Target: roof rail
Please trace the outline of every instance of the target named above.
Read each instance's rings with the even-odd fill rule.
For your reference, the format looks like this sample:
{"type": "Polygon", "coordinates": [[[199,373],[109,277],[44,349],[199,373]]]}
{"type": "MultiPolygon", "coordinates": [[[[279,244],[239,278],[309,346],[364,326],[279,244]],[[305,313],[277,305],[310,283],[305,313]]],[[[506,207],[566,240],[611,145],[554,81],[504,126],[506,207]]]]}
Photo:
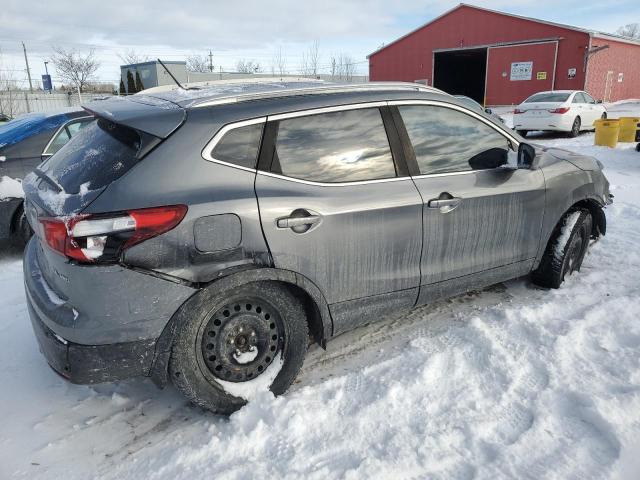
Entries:
{"type": "Polygon", "coordinates": [[[198,108],[225,104],[242,102],[264,98],[272,98],[302,95],[313,95],[333,93],[373,91],[387,91],[408,90],[441,93],[447,95],[446,93],[436,88],[417,83],[403,82],[370,82],[361,84],[336,85],[336,84],[268,91],[254,92],[217,97],[212,99],[202,99],[193,103],[191,108],[198,108]]]}

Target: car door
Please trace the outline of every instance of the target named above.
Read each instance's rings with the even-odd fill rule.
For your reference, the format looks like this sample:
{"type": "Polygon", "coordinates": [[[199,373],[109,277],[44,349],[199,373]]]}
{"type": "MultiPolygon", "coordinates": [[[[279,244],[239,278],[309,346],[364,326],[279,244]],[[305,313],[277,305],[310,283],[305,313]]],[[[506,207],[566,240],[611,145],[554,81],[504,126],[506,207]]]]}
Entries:
{"type": "Polygon", "coordinates": [[[581,120],[581,129],[583,130],[593,124],[593,113],[590,108],[585,102],[585,100],[581,92],[576,92],[573,97],[571,101],[571,108],[573,117],[580,116],[581,120]]]}
{"type": "Polygon", "coordinates": [[[263,229],[275,267],[299,273],[315,284],[322,292],[330,306],[334,322],[334,334],[354,326],[365,305],[377,304],[380,308],[371,310],[379,313],[386,308],[412,307],[416,301],[420,279],[420,253],[422,245],[422,199],[410,177],[404,173],[396,151],[392,155],[387,132],[394,134],[393,120],[387,116],[385,121],[378,105],[365,108],[358,106],[343,106],[336,109],[300,112],[269,117],[256,180],[256,190],[263,229]],[[264,166],[264,152],[269,152],[269,165],[264,166]]]}
{"type": "Polygon", "coordinates": [[[444,295],[456,293],[447,287],[481,286],[483,279],[493,283],[528,273],[537,253],[544,210],[545,184],[541,170],[515,169],[518,142],[509,133],[478,115],[462,107],[434,102],[419,104],[408,102],[391,102],[398,106],[395,115],[401,134],[412,147],[406,161],[415,163],[416,174],[413,178],[424,200],[423,223],[423,250],[421,262],[421,285],[435,288],[421,288],[420,302],[428,301],[434,292],[444,295]]]}
{"type": "Polygon", "coordinates": [[[605,108],[601,104],[597,104],[595,100],[589,94],[585,92],[581,92],[585,103],[590,110],[591,114],[591,121],[590,126],[592,126],[595,121],[602,118],[603,113],[605,113],[605,108]]]}

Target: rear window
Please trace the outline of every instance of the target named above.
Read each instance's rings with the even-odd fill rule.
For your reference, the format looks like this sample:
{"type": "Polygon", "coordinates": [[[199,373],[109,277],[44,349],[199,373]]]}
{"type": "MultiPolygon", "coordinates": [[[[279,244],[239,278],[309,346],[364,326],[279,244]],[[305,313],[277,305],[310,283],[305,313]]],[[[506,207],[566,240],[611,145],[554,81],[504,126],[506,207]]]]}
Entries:
{"type": "Polygon", "coordinates": [[[565,102],[569,97],[571,93],[563,93],[548,92],[536,94],[526,99],[524,103],[530,103],[553,102],[565,102]]]}
{"type": "Polygon", "coordinates": [[[56,153],[40,165],[38,169],[60,185],[68,194],[76,194],[81,190],[95,190],[103,187],[125,174],[137,161],[137,155],[141,145],[141,139],[138,131],[101,119],[92,122],[80,131],[56,153]]]}

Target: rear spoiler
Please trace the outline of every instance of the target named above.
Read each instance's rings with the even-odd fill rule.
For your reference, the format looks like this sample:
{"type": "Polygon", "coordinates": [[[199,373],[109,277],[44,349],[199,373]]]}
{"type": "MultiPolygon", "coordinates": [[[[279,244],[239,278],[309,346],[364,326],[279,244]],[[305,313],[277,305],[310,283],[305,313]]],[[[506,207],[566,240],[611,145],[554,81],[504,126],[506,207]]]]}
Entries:
{"type": "Polygon", "coordinates": [[[185,122],[186,110],[174,103],[153,97],[141,95],[127,97],[109,97],[105,99],[95,100],[83,106],[84,110],[93,115],[134,129],[162,139],[166,138],[185,122]]]}

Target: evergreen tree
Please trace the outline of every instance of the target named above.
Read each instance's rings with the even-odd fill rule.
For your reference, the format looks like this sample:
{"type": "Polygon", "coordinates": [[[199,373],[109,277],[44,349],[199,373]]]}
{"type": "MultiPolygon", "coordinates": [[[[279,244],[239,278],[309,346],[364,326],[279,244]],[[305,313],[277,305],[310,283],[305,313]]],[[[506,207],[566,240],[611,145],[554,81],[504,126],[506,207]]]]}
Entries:
{"type": "Polygon", "coordinates": [[[130,70],[127,70],[127,92],[128,94],[132,94],[136,93],[136,87],[133,75],[130,70]]]}
{"type": "Polygon", "coordinates": [[[122,79],[120,81],[119,90],[119,94],[122,95],[126,95],[127,92],[126,91],[124,83],[122,79]]]}
{"type": "Polygon", "coordinates": [[[139,72],[136,71],[135,80],[135,84],[136,92],[139,92],[145,89],[140,76],[139,73],[139,72]]]}

